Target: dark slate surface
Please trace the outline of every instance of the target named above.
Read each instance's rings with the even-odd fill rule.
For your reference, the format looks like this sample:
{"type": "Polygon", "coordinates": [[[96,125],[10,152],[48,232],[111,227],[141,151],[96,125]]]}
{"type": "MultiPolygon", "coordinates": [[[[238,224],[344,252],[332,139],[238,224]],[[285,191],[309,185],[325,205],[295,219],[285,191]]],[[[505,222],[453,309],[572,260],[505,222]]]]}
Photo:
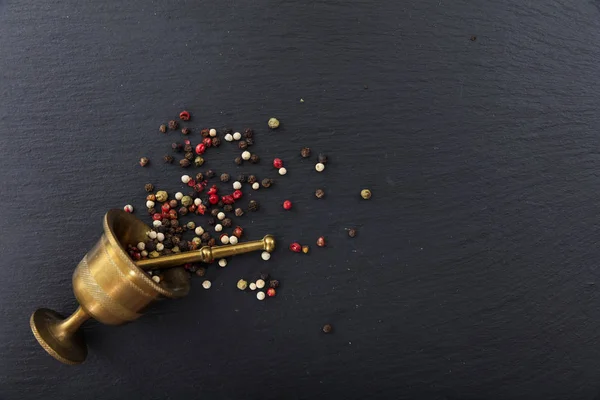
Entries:
{"type": "MultiPolygon", "coordinates": [[[[599,9],[597,1],[442,1],[221,1],[41,2],[0,0],[0,191],[3,203],[0,259],[0,399],[150,399],[325,398],[514,399],[594,399],[598,393],[600,306],[598,286],[598,120],[599,9]],[[212,271],[213,289],[205,292],[197,279],[189,298],[161,304],[133,324],[112,328],[91,322],[84,325],[91,355],[82,367],[63,366],[44,353],[27,327],[30,313],[40,305],[70,313],[75,307],[70,280],[74,266],[100,235],[104,211],[131,202],[143,216],[143,184],[149,181],[169,190],[178,190],[179,170],[154,162],[151,168],[140,169],[135,162],[143,154],[158,162],[170,141],[156,132],[158,124],[186,107],[206,126],[257,127],[257,148],[265,160],[278,155],[288,160],[289,175],[270,190],[252,194],[264,204],[263,211],[244,221],[250,239],[274,232],[283,244],[295,240],[311,243],[322,233],[329,237],[330,248],[300,257],[280,248],[268,264],[255,255],[242,257],[223,270],[212,271]],[[276,300],[260,303],[234,289],[236,280],[267,267],[285,284],[276,300]],[[316,174],[297,154],[304,144],[329,153],[332,161],[324,174],[316,174]],[[267,132],[264,122],[275,115],[285,124],[278,132],[267,132]],[[278,206],[285,197],[295,200],[295,211],[284,215],[278,206]],[[374,190],[372,202],[361,201],[356,193],[366,185],[374,190]],[[328,201],[318,202],[311,195],[318,185],[327,188],[328,201]],[[347,226],[359,226],[359,236],[352,241],[344,235],[347,226]],[[335,325],[335,334],[324,336],[319,329],[327,321],[335,325]]],[[[232,147],[210,158],[211,168],[234,171],[232,147]]],[[[250,170],[264,176],[274,173],[265,162],[250,170]]]]}

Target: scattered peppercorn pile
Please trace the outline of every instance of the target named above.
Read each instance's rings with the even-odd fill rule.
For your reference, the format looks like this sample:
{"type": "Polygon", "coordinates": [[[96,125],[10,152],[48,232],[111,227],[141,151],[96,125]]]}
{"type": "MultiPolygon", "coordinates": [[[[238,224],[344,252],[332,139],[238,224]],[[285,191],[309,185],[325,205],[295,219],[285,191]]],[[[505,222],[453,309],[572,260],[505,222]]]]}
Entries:
{"type": "MultiPolygon", "coordinates": [[[[180,132],[182,141],[174,141],[170,146],[170,150],[163,158],[164,163],[177,165],[185,171],[180,182],[188,187],[186,194],[182,191],[171,195],[163,190],[157,190],[152,183],[145,184],[147,212],[152,219],[152,226],[146,241],[128,245],[129,256],[136,260],[195,250],[205,246],[236,244],[243,237],[244,229],[239,221],[248,212],[255,212],[261,207],[256,200],[244,201],[244,191],[250,188],[254,190],[267,189],[275,183],[274,178],[240,174],[234,178],[226,172],[219,175],[211,169],[192,173],[186,171],[204,166],[206,157],[219,148],[225,142],[236,144],[241,152],[233,161],[239,166],[245,163],[256,164],[262,159],[253,151],[255,144],[255,132],[250,127],[239,133],[230,128],[204,128],[196,131],[185,124],[192,118],[188,111],[182,111],[179,115],[180,122],[175,119],[159,126],[159,133],[166,134],[180,132]],[[193,221],[182,223],[179,218],[201,217],[203,224],[193,221]]],[[[262,273],[259,278],[251,282],[241,279],[237,282],[237,289],[255,291],[258,300],[263,300],[267,297],[274,297],[280,284],[278,280],[271,279],[267,273],[262,273]]],[[[184,268],[200,277],[205,277],[206,267],[200,264],[186,264],[184,268]]],[[[271,163],[281,177],[288,173],[282,159],[276,157],[271,163]]],[[[324,154],[319,154],[315,168],[316,172],[324,172],[329,158],[324,154]]],[[[294,242],[289,245],[289,250],[298,253],[309,253],[309,246],[294,242]]],[[[148,271],[154,281],[161,284],[163,276],[161,271],[148,271]]],[[[281,123],[275,118],[271,118],[267,124],[269,129],[277,129],[281,123]]],[[[305,147],[299,151],[302,158],[311,158],[311,148],[305,147]]],[[[286,199],[281,206],[283,210],[292,210],[293,203],[286,199]]],[[[141,167],[147,167],[151,162],[146,156],[138,160],[141,167]]],[[[321,236],[315,240],[318,247],[326,246],[326,239],[321,236]]],[[[315,195],[319,200],[325,197],[324,189],[316,189],[315,195]]],[[[365,199],[372,197],[369,189],[363,189],[360,196],[365,199]]],[[[349,237],[356,237],[356,228],[347,228],[349,237]]],[[[264,261],[270,260],[271,254],[265,251],[260,255],[264,261]]],[[[216,261],[221,268],[227,266],[228,260],[222,259],[216,261]]],[[[202,285],[206,290],[212,286],[210,280],[204,280],[202,285]]],[[[133,212],[133,207],[128,204],[123,209],[128,212],[133,212]]]]}

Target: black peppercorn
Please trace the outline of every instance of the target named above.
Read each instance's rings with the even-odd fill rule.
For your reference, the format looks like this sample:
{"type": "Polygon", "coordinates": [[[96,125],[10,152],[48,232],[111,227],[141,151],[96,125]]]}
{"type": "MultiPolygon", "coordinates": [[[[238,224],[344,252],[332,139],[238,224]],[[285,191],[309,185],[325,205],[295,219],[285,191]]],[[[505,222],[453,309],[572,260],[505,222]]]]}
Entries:
{"type": "Polygon", "coordinates": [[[148,214],[151,215],[155,214],[156,213],[156,209],[153,207],[148,209],[148,214]]]}
{"type": "Polygon", "coordinates": [[[188,135],[190,133],[190,129],[186,127],[184,127],[183,129],[182,127],[181,133],[185,135],[188,135]]]}
{"type": "Polygon", "coordinates": [[[223,134],[233,134],[233,129],[231,128],[226,128],[228,127],[224,128],[223,129],[223,134]]]}
{"type": "Polygon", "coordinates": [[[170,249],[174,246],[173,245],[172,239],[169,239],[167,238],[163,240],[163,244],[165,248],[170,249]]]}
{"type": "Polygon", "coordinates": [[[240,165],[243,163],[243,159],[239,156],[234,159],[235,164],[240,165]]]}
{"type": "Polygon", "coordinates": [[[255,164],[259,162],[260,160],[259,156],[255,154],[252,154],[250,160],[251,163],[255,164]]]}
{"type": "Polygon", "coordinates": [[[328,158],[325,154],[321,153],[318,156],[318,162],[324,164],[326,164],[328,160],[328,158]]]}
{"type": "Polygon", "coordinates": [[[210,226],[215,226],[216,224],[216,220],[213,218],[209,218],[207,222],[210,226]]]}
{"type": "Polygon", "coordinates": [[[223,208],[224,204],[222,200],[221,200],[217,203],[217,207],[219,208],[223,208]]]}
{"type": "Polygon", "coordinates": [[[167,131],[167,125],[163,124],[161,124],[159,128],[159,131],[162,133],[166,133],[167,131]]]}
{"type": "Polygon", "coordinates": [[[252,138],[254,133],[252,129],[250,128],[246,128],[244,132],[244,137],[247,138],[252,138]]]}
{"type": "Polygon", "coordinates": [[[224,212],[228,213],[233,211],[233,206],[229,204],[225,204],[227,205],[224,205],[223,210],[224,212]]]}
{"type": "Polygon", "coordinates": [[[211,169],[209,169],[205,174],[208,179],[209,177],[209,179],[214,177],[215,176],[215,172],[211,169]]]}
{"type": "Polygon", "coordinates": [[[219,147],[221,143],[221,142],[220,138],[216,137],[213,137],[212,140],[212,145],[215,147],[219,147]]]}
{"type": "Polygon", "coordinates": [[[155,242],[151,240],[147,240],[145,243],[145,250],[149,252],[156,250],[156,244],[155,242]]]}
{"type": "Polygon", "coordinates": [[[331,325],[329,324],[327,324],[323,326],[322,331],[327,334],[333,331],[331,330],[333,329],[331,325]]]}
{"type": "Polygon", "coordinates": [[[207,243],[207,245],[213,247],[211,246],[215,246],[216,242],[217,241],[213,238],[211,238],[207,243]]]}
{"type": "Polygon", "coordinates": [[[244,211],[240,208],[236,208],[234,214],[235,212],[235,216],[240,217],[244,214],[244,211]]]}
{"type": "Polygon", "coordinates": [[[353,228],[349,229],[348,230],[348,236],[352,238],[356,236],[357,232],[357,230],[353,228]]]}
{"type": "Polygon", "coordinates": [[[258,210],[259,209],[259,205],[257,201],[253,200],[251,200],[248,205],[248,210],[254,212],[258,210]]]}
{"type": "Polygon", "coordinates": [[[270,287],[275,289],[279,287],[280,284],[278,280],[271,280],[270,279],[269,284],[270,287]]]}
{"type": "Polygon", "coordinates": [[[260,280],[261,279],[266,282],[269,280],[269,274],[266,272],[261,272],[260,276],[260,280]]]}
{"type": "Polygon", "coordinates": [[[193,150],[193,148],[191,144],[185,144],[185,147],[184,145],[183,149],[186,153],[194,151],[193,150]]]}
{"type": "Polygon", "coordinates": [[[246,176],[247,175],[241,174],[239,176],[238,174],[237,181],[240,181],[238,182],[242,183],[246,182],[246,176]]]}
{"type": "Polygon", "coordinates": [[[221,223],[223,227],[227,228],[232,226],[232,220],[229,218],[224,218],[221,223]]]}
{"type": "Polygon", "coordinates": [[[163,219],[162,224],[161,226],[166,228],[170,228],[170,220],[168,219],[163,219]]]}
{"type": "Polygon", "coordinates": [[[477,37],[473,35],[473,36],[470,37],[471,42],[472,41],[476,41],[477,37]]]}
{"type": "Polygon", "coordinates": [[[317,189],[315,192],[315,196],[319,199],[323,198],[325,195],[325,194],[324,190],[320,189],[317,189]]]}
{"type": "Polygon", "coordinates": [[[225,182],[224,183],[229,181],[230,179],[230,175],[226,173],[222,173],[224,174],[221,174],[220,178],[221,182],[225,182]]]}
{"type": "Polygon", "coordinates": [[[210,133],[210,130],[208,129],[202,129],[200,133],[201,133],[202,137],[205,137],[203,138],[209,137],[210,133]]]}
{"type": "Polygon", "coordinates": [[[169,120],[168,126],[170,130],[174,130],[178,129],[179,125],[177,121],[173,120],[171,120],[170,122],[169,120]]]}
{"type": "Polygon", "coordinates": [[[199,267],[195,272],[197,276],[201,277],[205,276],[206,272],[206,268],[204,267],[199,267]]]}
{"type": "Polygon", "coordinates": [[[256,182],[257,180],[256,176],[254,175],[249,175],[247,178],[247,183],[252,184],[256,182]]]}
{"type": "Polygon", "coordinates": [[[147,192],[151,192],[155,189],[154,188],[153,184],[149,183],[144,186],[144,187],[147,192]]]}
{"type": "Polygon", "coordinates": [[[180,166],[186,168],[190,166],[191,164],[191,162],[187,159],[183,159],[179,161],[180,166]]]}
{"type": "Polygon", "coordinates": [[[262,186],[266,188],[268,188],[273,184],[273,180],[268,178],[266,178],[262,180],[262,186]]]}
{"type": "Polygon", "coordinates": [[[192,161],[194,157],[194,154],[191,152],[186,152],[184,156],[188,161],[192,161]]]}
{"type": "Polygon", "coordinates": [[[303,158],[307,158],[310,157],[311,153],[311,151],[309,147],[305,147],[303,148],[302,148],[300,153],[303,158]]]}
{"type": "Polygon", "coordinates": [[[181,251],[187,251],[189,248],[189,244],[187,240],[181,240],[178,246],[179,247],[181,251]]]}
{"type": "Polygon", "coordinates": [[[213,208],[211,211],[211,215],[214,217],[216,217],[220,211],[218,208],[213,208]]]}
{"type": "Polygon", "coordinates": [[[158,227],[157,226],[156,230],[161,233],[165,233],[167,230],[167,229],[164,225],[162,225],[158,227]]]}
{"type": "Polygon", "coordinates": [[[201,240],[206,242],[211,239],[211,234],[208,232],[204,232],[201,236],[201,240]]]}
{"type": "Polygon", "coordinates": [[[173,163],[174,160],[172,156],[168,155],[165,155],[163,158],[163,160],[164,162],[169,164],[173,163]]]}
{"type": "Polygon", "coordinates": [[[163,253],[162,251],[163,255],[169,255],[173,253],[171,249],[164,248],[163,253]]]}
{"type": "Polygon", "coordinates": [[[178,226],[179,228],[179,220],[175,219],[171,220],[171,227],[177,228],[178,226]]]}
{"type": "Polygon", "coordinates": [[[245,140],[248,147],[253,145],[254,143],[254,139],[252,138],[248,138],[245,140]]]}
{"type": "Polygon", "coordinates": [[[247,149],[248,145],[246,141],[244,140],[240,140],[238,143],[238,145],[239,149],[243,150],[247,149]]]}
{"type": "Polygon", "coordinates": [[[183,216],[187,214],[188,212],[188,211],[187,207],[180,207],[179,211],[178,212],[180,216],[183,216]]]}
{"type": "Polygon", "coordinates": [[[199,172],[200,173],[197,173],[195,178],[197,182],[200,182],[204,180],[204,178],[203,174],[199,172]]]}
{"type": "Polygon", "coordinates": [[[173,151],[177,152],[181,152],[183,148],[183,145],[181,143],[173,142],[171,146],[173,151]]]}

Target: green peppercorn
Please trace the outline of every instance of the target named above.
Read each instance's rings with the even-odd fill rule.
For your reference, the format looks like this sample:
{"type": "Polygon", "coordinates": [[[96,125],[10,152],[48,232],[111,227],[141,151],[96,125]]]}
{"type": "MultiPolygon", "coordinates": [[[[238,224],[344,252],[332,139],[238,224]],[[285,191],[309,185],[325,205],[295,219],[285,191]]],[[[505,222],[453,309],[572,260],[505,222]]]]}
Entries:
{"type": "Polygon", "coordinates": [[[174,160],[172,156],[168,155],[165,155],[163,158],[163,160],[164,162],[169,164],[173,163],[174,160]]]}
{"type": "Polygon", "coordinates": [[[168,197],[168,193],[165,191],[158,191],[156,194],[156,200],[161,203],[167,201],[168,197]]]}
{"type": "Polygon", "coordinates": [[[147,192],[153,192],[154,190],[154,185],[150,183],[149,183],[144,186],[144,187],[147,192]]]}
{"type": "Polygon", "coordinates": [[[371,195],[371,191],[368,189],[362,189],[360,195],[361,193],[361,197],[366,200],[370,199],[372,194],[371,195]]]}
{"type": "Polygon", "coordinates": [[[196,158],[195,156],[194,163],[196,167],[198,167],[202,166],[204,164],[204,160],[201,156],[197,156],[196,158]]]}
{"type": "Polygon", "coordinates": [[[277,129],[280,125],[280,123],[278,119],[274,118],[270,118],[268,122],[268,127],[271,129],[277,129]]]}
{"type": "Polygon", "coordinates": [[[192,203],[193,205],[193,201],[192,197],[188,196],[184,196],[181,200],[181,204],[186,207],[189,207],[192,203]]]}
{"type": "Polygon", "coordinates": [[[248,282],[246,280],[242,279],[240,279],[237,283],[237,288],[242,291],[246,289],[248,285],[248,282]]]}
{"type": "Polygon", "coordinates": [[[201,239],[199,237],[195,237],[192,239],[192,243],[198,245],[202,244],[201,243],[201,239]]]}
{"type": "Polygon", "coordinates": [[[248,210],[253,212],[258,211],[259,207],[259,203],[257,201],[253,200],[251,200],[248,205],[248,210]]]}
{"type": "Polygon", "coordinates": [[[180,166],[184,168],[190,167],[191,163],[188,159],[184,158],[179,161],[180,166]]]}
{"type": "Polygon", "coordinates": [[[148,258],[156,258],[160,256],[160,253],[155,250],[151,252],[150,252],[148,256],[150,257],[148,258]]]}

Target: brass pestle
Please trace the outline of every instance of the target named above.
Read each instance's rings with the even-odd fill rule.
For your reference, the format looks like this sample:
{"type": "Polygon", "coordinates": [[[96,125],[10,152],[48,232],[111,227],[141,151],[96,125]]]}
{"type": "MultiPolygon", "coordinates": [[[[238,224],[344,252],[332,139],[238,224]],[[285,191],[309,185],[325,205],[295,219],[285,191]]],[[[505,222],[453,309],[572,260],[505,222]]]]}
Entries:
{"type": "Polygon", "coordinates": [[[126,244],[132,244],[147,240],[147,232],[151,229],[136,217],[121,210],[113,209],[104,216],[104,233],[97,243],[83,258],[74,271],[72,280],[74,293],[79,305],[75,312],[67,318],[51,309],[40,308],[30,316],[30,326],[35,337],[43,348],[56,359],[66,364],[78,364],[84,361],[87,355],[87,347],[80,327],[88,318],[93,318],[102,323],[110,325],[118,325],[138,319],[146,307],[154,301],[166,298],[179,298],[188,294],[190,287],[190,274],[180,266],[187,263],[202,262],[208,263],[216,259],[259,250],[271,252],[275,249],[275,241],[273,235],[266,235],[263,239],[231,245],[210,247],[206,246],[198,250],[134,262],[125,251],[126,244]],[[157,284],[144,270],[166,269],[163,273],[164,279],[157,284]]]}

